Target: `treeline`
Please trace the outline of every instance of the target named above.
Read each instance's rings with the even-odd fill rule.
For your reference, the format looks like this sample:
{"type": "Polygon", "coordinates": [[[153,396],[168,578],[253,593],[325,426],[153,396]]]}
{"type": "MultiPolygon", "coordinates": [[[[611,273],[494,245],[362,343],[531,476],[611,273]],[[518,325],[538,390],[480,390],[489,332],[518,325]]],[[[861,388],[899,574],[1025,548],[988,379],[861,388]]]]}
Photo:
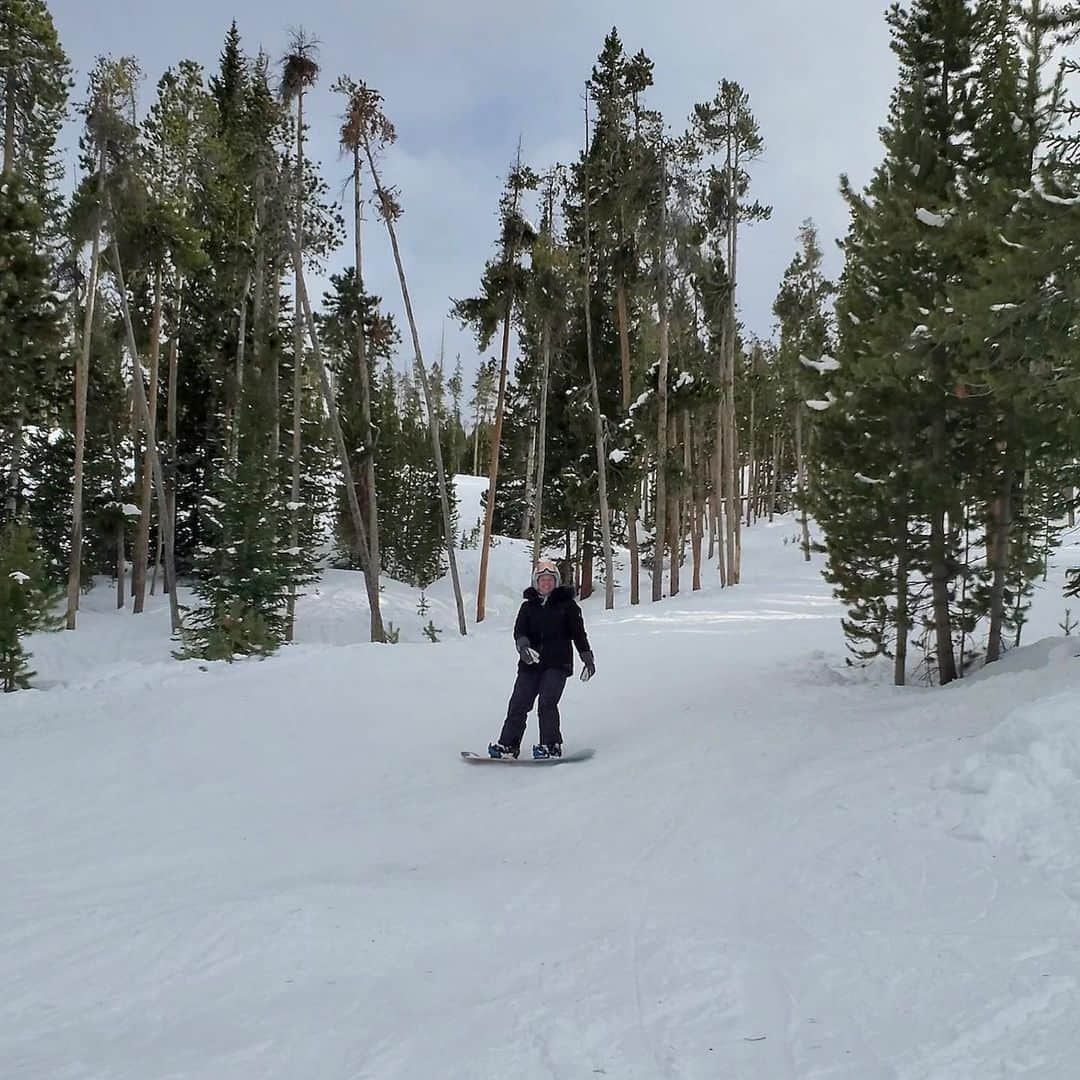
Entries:
{"type": "MultiPolygon", "coordinates": [[[[849,609],[845,627],[857,656],[891,655],[898,685],[912,666],[945,685],[975,663],[996,661],[1010,644],[1018,644],[1034,583],[1043,575],[1063,525],[1073,522],[1080,458],[1078,323],[1078,147],[1065,87],[1080,23],[1077,6],[1037,0],[917,0],[887,15],[900,74],[883,134],[885,157],[864,191],[842,184],[852,214],[836,307],[834,352],[819,374],[806,371],[802,381],[813,408],[811,508],[827,539],[829,576],[849,609]]],[[[784,346],[794,355],[803,343],[793,336],[784,346]]]]}
{"type": "Polygon", "coordinates": [[[372,640],[384,640],[378,580],[385,573],[422,587],[449,571],[462,634],[467,624],[455,552],[464,543],[482,547],[476,619],[483,619],[491,535],[519,536],[560,559],[581,591],[626,589],[631,604],[701,587],[708,560],[725,586],[742,581],[742,530],[758,518],[797,509],[806,559],[816,517],[856,658],[893,657],[902,682],[914,642],[929,676],[946,682],[1018,638],[1029,593],[1076,498],[1075,304],[1076,148],[1064,81],[1079,19],[1072,5],[1030,0],[916,0],[887,14],[900,74],[883,134],[886,157],[863,192],[842,181],[852,214],[841,281],[827,280],[818,233],[807,220],[776,298],[774,339],[758,340],[738,322],[740,250],[772,211],[753,197],[753,168],[765,145],[746,90],[728,79],[675,123],[652,106],[654,63],[611,31],[586,82],[582,151],[571,163],[510,162],[491,253],[472,297],[454,299],[448,314],[474,329],[484,361],[472,381],[423,354],[399,240],[405,197],[384,174],[386,150],[398,137],[380,94],[359,79],[339,76],[341,148],[352,165],[351,194],[339,206],[308,155],[309,91],[322,76],[315,41],[297,32],[282,60],[247,53],[234,24],[211,75],[189,60],[167,71],[146,103],[135,58],[101,58],[74,105],[71,73],[44,0],[11,0],[0,9],[4,150],[0,205],[0,460],[4,478],[0,566],[11,601],[0,610],[0,650],[8,689],[27,678],[19,636],[46,623],[66,579],[66,626],[76,627],[80,595],[97,574],[115,577],[118,603],[142,612],[149,592],[166,590],[183,653],[217,658],[270,650],[293,637],[296,599],[327,559],[365,574],[372,640]],[[364,285],[362,224],[367,203],[392,252],[407,325],[398,326],[364,285]],[[482,538],[462,535],[448,478],[463,470],[492,480],[482,538]],[[80,170],[73,198],[64,199],[56,136],[72,109],[82,118],[80,170]],[[322,298],[308,296],[307,278],[343,247],[353,257],[322,298]],[[181,612],[176,581],[191,581],[198,603],[181,612]]]}
{"type": "Polygon", "coordinates": [[[741,227],[769,214],[748,198],[749,168],[763,146],[745,91],[725,81],[676,137],[647,101],[654,74],[645,53],[628,55],[613,30],[587,83],[591,114],[580,160],[537,171],[516,159],[498,213],[497,247],[474,298],[455,301],[450,314],[475,327],[483,351],[497,345],[472,382],[423,356],[398,241],[403,197],[380,172],[396,133],[377,90],[341,76],[341,146],[353,163],[352,195],[339,207],[307,154],[308,92],[321,76],[314,40],[298,32],[281,62],[248,53],[234,24],[211,76],[189,60],[166,72],[149,102],[140,101],[141,74],[135,58],[102,58],[90,74],[85,97],[72,105],[70,69],[43,0],[17,0],[3,9],[5,112],[4,263],[21,268],[4,294],[3,327],[7,340],[0,461],[6,478],[5,547],[29,567],[21,596],[44,617],[57,584],[67,581],[66,626],[76,627],[80,597],[96,575],[112,574],[119,605],[141,612],[154,589],[167,591],[185,653],[214,657],[266,651],[293,637],[295,601],[327,555],[367,576],[372,640],[384,640],[377,583],[384,571],[422,587],[449,570],[466,630],[454,549],[478,539],[460,534],[448,474],[489,471],[493,481],[484,536],[477,616],[483,618],[488,549],[494,529],[556,547],[586,594],[600,578],[612,603],[615,545],[629,546],[629,591],[638,602],[642,567],[653,568],[653,598],[678,591],[684,562],[700,587],[705,536],[720,555],[722,580],[739,581],[740,524],[787,501],[794,460],[766,344],[745,347],[735,316],[735,260],[741,227]],[[360,224],[369,201],[394,253],[408,326],[399,328],[365,287],[360,224]],[[56,135],[72,108],[82,119],[80,170],[74,197],[63,199],[56,135]],[[306,279],[351,239],[355,257],[316,306],[306,279]],[[182,613],[174,583],[191,581],[198,604],[182,613]]]}
{"type": "MultiPolygon", "coordinates": [[[[453,491],[447,487],[443,515],[430,437],[436,431],[453,470],[467,458],[462,370],[395,368],[400,331],[363,286],[360,228],[366,153],[374,156],[395,136],[374,92],[342,79],[342,147],[354,159],[355,219],[347,222],[307,153],[306,94],[320,75],[314,42],[298,33],[281,63],[245,54],[236,25],[230,29],[213,76],[187,60],[166,72],[145,109],[138,97],[142,76],[135,58],[101,58],[90,73],[85,99],[72,104],[70,69],[44,2],[15,0],[0,11],[0,74],[4,88],[0,327],[4,360],[0,396],[3,550],[8,561],[23,564],[19,610],[2,613],[6,684],[26,681],[17,637],[45,621],[58,585],[67,580],[66,627],[77,625],[80,596],[98,574],[115,577],[118,604],[142,613],[149,592],[167,591],[184,652],[212,657],[267,651],[293,636],[295,599],[323,560],[363,569],[369,581],[372,638],[383,640],[377,581],[382,570],[422,588],[440,576],[448,563],[444,534],[455,513],[453,491]],[[64,200],[56,137],[72,110],[82,119],[80,174],[73,197],[64,200]],[[314,310],[305,283],[353,231],[356,257],[314,310]],[[190,579],[199,602],[184,618],[172,583],[190,579]],[[433,424],[423,400],[424,383],[436,410],[433,424]]],[[[394,195],[383,191],[384,224],[394,228],[394,195]]]]}

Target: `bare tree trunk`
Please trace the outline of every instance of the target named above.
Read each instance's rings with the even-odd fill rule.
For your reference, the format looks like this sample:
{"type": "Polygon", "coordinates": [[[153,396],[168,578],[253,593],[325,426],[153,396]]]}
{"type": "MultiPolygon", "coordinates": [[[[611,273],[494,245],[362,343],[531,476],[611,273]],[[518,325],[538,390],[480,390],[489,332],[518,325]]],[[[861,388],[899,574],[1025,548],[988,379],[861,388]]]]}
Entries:
{"type": "Polygon", "coordinates": [[[72,528],[67,597],[66,629],[76,629],[80,594],[83,534],[83,480],[85,455],[88,378],[94,317],[100,269],[102,219],[105,187],[105,154],[103,149],[99,156],[99,169],[94,228],[81,348],[77,358],[75,377],[75,451],[72,514],[72,528]]]}
{"type": "Polygon", "coordinates": [[[782,441],[779,432],[774,432],[769,498],[768,520],[771,525],[774,521],[777,501],[779,478],[781,466],[782,441]]]}
{"type": "MultiPolygon", "coordinates": [[[[273,412],[271,444],[272,450],[280,459],[282,448],[281,413],[281,392],[280,388],[281,370],[281,354],[276,352],[270,369],[271,379],[271,396],[273,412]]],[[[281,286],[281,269],[272,258],[269,263],[270,299],[270,312],[268,325],[279,329],[281,322],[282,291],[281,286]]]]}
{"type": "MultiPolygon", "coordinates": [[[[631,374],[632,370],[629,337],[628,313],[625,283],[620,276],[617,283],[617,308],[622,376],[623,407],[628,412],[631,405],[632,393],[631,374]]],[[[630,603],[637,606],[640,602],[640,555],[638,539],[639,502],[636,496],[636,487],[627,511],[628,525],[628,542],[630,565],[630,603]]]]}
{"type": "Polygon", "coordinates": [[[385,637],[378,598],[378,579],[372,566],[364,511],[361,507],[333,392],[321,350],[304,278],[302,265],[296,264],[298,292],[312,348],[315,369],[318,377],[331,430],[337,451],[348,502],[364,568],[365,585],[371,614],[371,641],[384,643],[385,637]]]}
{"type": "MultiPolygon", "coordinates": [[[[297,153],[294,200],[295,230],[293,246],[294,279],[293,384],[291,457],[292,469],[290,495],[290,546],[294,551],[300,547],[301,481],[304,345],[304,326],[301,294],[302,290],[304,209],[303,175],[304,157],[304,92],[301,85],[297,97],[296,149],[297,153]]],[[[285,640],[290,643],[294,640],[296,595],[296,583],[290,583],[287,603],[285,640]]]]}
{"type": "Polygon", "coordinates": [[[727,243],[728,241],[728,266],[730,278],[730,294],[728,298],[726,343],[727,349],[727,367],[726,392],[728,412],[726,457],[729,476],[729,497],[728,518],[729,538],[728,567],[729,583],[735,585],[741,583],[741,510],[737,502],[741,476],[739,465],[738,426],[735,395],[735,371],[737,355],[737,333],[736,310],[739,193],[736,183],[740,162],[740,152],[737,145],[729,144],[729,167],[727,171],[729,186],[727,243]]]}
{"type": "Polygon", "coordinates": [[[795,442],[796,460],[800,506],[800,515],[802,538],[802,546],[805,562],[811,562],[811,547],[808,523],[806,473],[806,464],[803,450],[802,429],[802,406],[799,402],[796,406],[795,427],[795,442]]]}
{"type": "MultiPolygon", "coordinates": [[[[477,590],[477,623],[482,622],[486,615],[486,593],[499,469],[499,460],[504,420],[509,348],[514,296],[512,286],[508,292],[503,320],[499,378],[495,420],[490,453],[489,480],[477,590]]],[[[517,247],[514,239],[507,248],[504,269],[508,274],[517,257],[517,247]]],[[[520,170],[520,144],[517,165],[520,170]]],[[[515,195],[514,209],[516,213],[518,203],[515,195]]]]}
{"type": "MultiPolygon", "coordinates": [[[[133,365],[133,378],[132,383],[134,403],[139,422],[146,432],[147,444],[158,506],[166,506],[163,472],[154,428],[150,421],[141,360],[138,353],[131,318],[119,247],[114,234],[112,250],[127,342],[133,365]]],[[[172,633],[177,632],[182,625],[175,588],[170,588],[170,612],[172,633]]],[[[162,516],[162,524],[166,531],[166,550],[173,550],[171,531],[166,514],[162,516]]]]}
{"type": "Polygon", "coordinates": [[[947,536],[945,522],[945,509],[936,507],[931,517],[930,562],[936,647],[940,685],[946,685],[958,677],[951,633],[951,616],[949,604],[949,594],[950,576],[947,558],[947,536]]]}
{"type": "MultiPolygon", "coordinates": [[[[149,592],[151,596],[156,595],[157,580],[162,567],[164,548],[164,537],[160,524],[156,535],[155,550],[149,592]]],[[[166,450],[166,459],[163,463],[167,485],[169,480],[168,458],[166,450]]],[[[168,486],[166,489],[166,498],[169,494],[168,486]]]]}
{"type": "Polygon", "coordinates": [[[894,685],[905,686],[909,635],[911,620],[909,593],[909,572],[908,521],[906,503],[903,503],[897,517],[897,524],[900,528],[896,577],[897,627],[897,644],[894,665],[894,685]]]}
{"type": "MultiPolygon", "coordinates": [[[[1011,518],[1014,523],[1019,523],[1019,528],[1014,535],[1014,541],[1023,551],[1027,545],[1028,528],[1025,522],[1025,507],[1028,500],[1029,478],[1029,457],[1025,450],[1023,463],[1015,476],[1012,491],[1012,507],[1011,518]]],[[[1013,648],[1020,648],[1024,622],[1021,617],[1024,594],[1019,580],[1014,589],[1013,613],[1015,625],[1013,648]]]]}
{"type": "MultiPolygon", "coordinates": [[[[717,404],[717,434],[713,465],[714,469],[714,497],[715,501],[714,524],[714,533],[717,550],[716,554],[719,580],[722,587],[726,588],[729,584],[727,552],[727,523],[725,519],[725,513],[727,509],[726,488],[725,445],[726,409],[722,398],[717,404]]],[[[721,386],[724,377],[721,373],[721,386]]]]}
{"type": "Polygon", "coordinates": [[[537,471],[533,523],[534,532],[533,553],[533,562],[534,568],[540,557],[543,541],[543,517],[546,447],[547,405],[550,380],[551,338],[550,319],[545,318],[542,331],[542,347],[543,363],[540,404],[537,471]]]}
{"type": "MultiPolygon", "coordinates": [[[[736,467],[737,448],[734,429],[735,423],[733,364],[728,356],[725,360],[724,388],[723,392],[724,412],[723,434],[724,438],[723,453],[725,499],[724,503],[727,580],[729,585],[739,584],[738,568],[735,541],[735,533],[740,517],[737,494],[738,482],[736,467]]],[[[729,327],[725,336],[731,332],[729,327]]]]}
{"type": "Polygon", "coordinates": [[[480,476],[479,445],[479,441],[482,409],[481,411],[480,391],[478,386],[475,416],[474,433],[473,475],[480,476]]]}
{"type": "Polygon", "coordinates": [[[410,328],[418,372],[420,376],[428,414],[442,507],[444,530],[450,571],[457,609],[460,635],[465,636],[467,632],[463,602],[457,565],[453,524],[450,508],[438,426],[438,417],[432,399],[417,328],[391,211],[392,202],[382,185],[375,164],[370,144],[365,144],[365,153],[383,212],[382,216],[390,239],[404,304],[410,328]]]}
{"type": "Polygon", "coordinates": [[[529,531],[533,501],[533,480],[535,463],[537,451],[537,429],[534,424],[530,438],[525,479],[525,495],[519,536],[523,539],[529,539],[529,531]]]}
{"type": "MultiPolygon", "coordinates": [[[[147,441],[143,456],[139,509],[140,516],[137,528],[133,558],[133,610],[135,614],[144,613],[149,563],[149,548],[153,482],[147,441]]],[[[161,337],[164,300],[163,276],[160,266],[155,270],[153,306],[151,320],[149,358],[149,423],[156,426],[161,337]]]]}
{"type": "Polygon", "coordinates": [[[486,615],[486,596],[488,571],[492,538],[500,453],[505,406],[512,298],[508,303],[504,320],[500,368],[495,419],[489,451],[488,475],[489,483],[486,502],[477,591],[476,622],[482,622],[486,615]]]}
{"type": "MultiPolygon", "coordinates": [[[[944,490],[939,496],[932,510],[929,556],[933,604],[934,629],[940,684],[946,685],[958,677],[952,633],[950,602],[950,587],[954,576],[949,556],[947,521],[949,504],[944,490]]],[[[947,485],[946,471],[949,458],[949,431],[945,403],[942,399],[932,420],[930,454],[939,485],[947,485]]],[[[947,358],[942,348],[938,347],[933,354],[933,367],[937,385],[945,387],[947,380],[947,358]]]]}
{"type": "Polygon", "coordinates": [[[616,282],[616,292],[618,327],[620,342],[620,351],[622,390],[623,404],[628,407],[630,403],[632,390],[631,383],[631,359],[629,341],[628,308],[625,282],[620,274],[616,282]]]}
{"type": "Polygon", "coordinates": [[[116,551],[116,607],[118,611],[123,609],[126,603],[125,588],[126,563],[125,556],[125,527],[123,514],[119,513],[115,529],[114,540],[116,551]]]}
{"type": "Polygon", "coordinates": [[[1005,608],[1005,592],[1008,563],[1009,537],[1012,521],[1012,505],[1014,477],[1012,468],[1007,466],[1002,469],[1001,482],[998,495],[990,507],[987,556],[992,575],[989,612],[990,618],[987,645],[986,664],[1000,660],[1005,608]]]}
{"type": "Polygon", "coordinates": [[[17,514],[21,484],[21,461],[24,443],[24,415],[21,400],[17,406],[12,428],[11,444],[12,448],[8,474],[6,505],[7,517],[9,521],[14,520],[17,514]]]}
{"type": "MultiPolygon", "coordinates": [[[[378,582],[381,575],[381,557],[375,457],[376,439],[372,419],[371,385],[368,367],[365,330],[362,309],[358,315],[357,352],[361,393],[361,417],[364,445],[363,473],[367,499],[369,564],[368,573],[374,578],[376,585],[373,595],[369,592],[372,641],[385,641],[385,636],[381,616],[378,582]]],[[[360,148],[358,143],[354,148],[354,194],[356,279],[359,301],[363,298],[362,255],[362,180],[360,148]]]]}
{"type": "Polygon", "coordinates": [[[699,591],[702,587],[703,512],[705,507],[705,482],[702,458],[702,440],[696,434],[692,419],[688,416],[688,441],[696,435],[696,441],[692,449],[690,461],[692,493],[691,528],[693,568],[693,591],[699,591]]]}
{"type": "MultiPolygon", "coordinates": [[[[679,594],[681,583],[681,564],[680,566],[682,487],[681,483],[671,490],[669,494],[670,505],[668,517],[669,521],[671,562],[669,595],[673,597],[679,594]]],[[[677,451],[678,445],[678,414],[676,414],[671,425],[670,436],[670,449],[677,451]]]]}
{"type": "Polygon", "coordinates": [[[176,586],[175,542],[177,490],[178,423],[178,401],[179,342],[184,298],[184,279],[182,274],[177,275],[175,324],[170,344],[168,368],[167,435],[167,486],[165,516],[170,524],[166,529],[158,522],[164,543],[164,590],[170,593],[176,586]]]}
{"type": "Polygon", "coordinates": [[[659,291],[658,300],[660,331],[658,384],[657,475],[655,544],[652,589],[652,602],[658,602],[663,596],[664,549],[667,529],[667,481],[668,419],[668,386],[670,330],[668,313],[667,242],[667,184],[665,148],[661,149],[662,180],[661,185],[662,208],[660,244],[656,252],[659,265],[659,291]]]}
{"type": "Polygon", "coordinates": [[[683,478],[681,486],[681,494],[682,510],[680,514],[679,557],[680,563],[684,557],[686,536],[688,527],[693,542],[694,524],[693,526],[694,489],[693,485],[692,424],[689,409],[684,408],[682,428],[683,440],[683,478]]]}
{"type": "Polygon", "coordinates": [[[755,428],[756,420],[756,389],[752,384],[750,398],[749,443],[748,473],[747,478],[746,525],[749,529],[752,523],[755,506],[757,476],[756,475],[756,465],[755,446],[756,432],[755,428]]]}
{"type": "Polygon", "coordinates": [[[579,547],[580,575],[580,595],[582,599],[588,599],[594,592],[594,544],[595,534],[594,525],[591,518],[580,533],[579,547]]]}
{"type": "MultiPolygon", "coordinates": [[[[735,550],[735,563],[738,573],[738,579],[736,583],[741,583],[742,521],[741,507],[746,497],[745,485],[746,475],[737,441],[733,449],[735,462],[736,485],[735,550]]],[[[735,439],[738,440],[738,433],[737,418],[733,416],[733,422],[731,426],[735,439]]]]}
{"type": "Polygon", "coordinates": [[[239,459],[240,427],[240,413],[242,405],[245,376],[247,332],[248,318],[248,302],[252,287],[252,273],[250,269],[246,273],[241,293],[238,317],[238,340],[235,360],[233,400],[229,428],[229,450],[228,455],[230,467],[239,459]]]}
{"type": "MultiPolygon", "coordinates": [[[[20,472],[25,420],[22,401],[17,396],[11,441],[12,447],[7,488],[6,508],[8,520],[12,520],[16,517],[21,480],[20,472]]],[[[2,172],[4,177],[10,177],[14,172],[17,93],[16,78],[12,75],[8,78],[6,86],[5,131],[4,155],[2,172]]]]}
{"type": "MultiPolygon", "coordinates": [[[[718,527],[716,501],[714,493],[709,493],[705,502],[705,507],[709,536],[709,543],[707,557],[710,561],[714,558],[718,527]]],[[[713,455],[708,455],[708,461],[714,461],[713,455]]]]}
{"type": "MultiPolygon", "coordinates": [[[[612,610],[614,606],[614,574],[610,514],[607,490],[607,459],[594,352],[591,301],[591,245],[589,205],[591,197],[587,174],[584,212],[585,232],[585,310],[587,357],[589,372],[598,476],[598,491],[602,542],[605,565],[605,610],[612,610]]],[[[586,87],[586,132],[585,147],[588,154],[589,137],[588,92],[586,87]]],[[[590,545],[590,561],[592,556],[590,545]]]]}

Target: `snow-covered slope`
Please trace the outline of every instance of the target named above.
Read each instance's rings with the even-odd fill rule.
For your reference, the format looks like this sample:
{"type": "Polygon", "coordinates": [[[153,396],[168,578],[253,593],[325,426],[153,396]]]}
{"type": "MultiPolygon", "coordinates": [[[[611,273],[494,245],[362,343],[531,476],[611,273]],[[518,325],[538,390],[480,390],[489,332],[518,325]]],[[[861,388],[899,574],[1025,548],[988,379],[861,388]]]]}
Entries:
{"type": "MultiPolygon", "coordinates": [[[[515,668],[508,626],[530,566],[525,545],[504,539],[494,551],[491,618],[459,641],[445,582],[428,592],[444,641],[427,644],[414,611],[399,646],[364,645],[363,589],[348,575],[330,576],[301,609],[301,642],[269,661],[209,666],[170,660],[160,609],[142,620],[101,610],[86,613],[84,632],[35,640],[36,664],[49,688],[0,698],[0,1075],[13,1078],[276,1080],[581,1077],[902,1080],[1070,1080],[1080,1074],[1080,723],[1080,639],[1059,639],[1012,653],[998,669],[944,691],[895,689],[845,666],[837,609],[818,570],[800,560],[790,520],[745,535],[744,585],[603,613],[600,598],[584,605],[599,667],[596,681],[570,683],[563,703],[566,744],[599,749],[591,763],[542,770],[470,769],[456,761],[459,749],[481,749],[498,729],[515,668]]],[[[1053,632],[1064,610],[1057,573],[1040,596],[1029,641],[1053,632]]],[[[462,572],[471,599],[477,552],[464,551],[462,572]]],[[[416,596],[389,585],[404,622],[416,596]]]]}

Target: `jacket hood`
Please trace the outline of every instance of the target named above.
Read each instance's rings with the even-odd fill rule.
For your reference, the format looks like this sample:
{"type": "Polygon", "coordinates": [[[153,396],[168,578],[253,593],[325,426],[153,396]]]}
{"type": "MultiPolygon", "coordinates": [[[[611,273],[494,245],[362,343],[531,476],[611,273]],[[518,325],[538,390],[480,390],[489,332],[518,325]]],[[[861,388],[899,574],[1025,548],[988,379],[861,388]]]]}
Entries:
{"type": "MultiPolygon", "coordinates": [[[[548,597],[549,600],[557,600],[561,602],[574,599],[575,595],[575,590],[568,586],[557,586],[548,597]]],[[[524,599],[529,600],[541,601],[543,599],[535,588],[530,586],[524,590],[523,595],[524,599]]]]}

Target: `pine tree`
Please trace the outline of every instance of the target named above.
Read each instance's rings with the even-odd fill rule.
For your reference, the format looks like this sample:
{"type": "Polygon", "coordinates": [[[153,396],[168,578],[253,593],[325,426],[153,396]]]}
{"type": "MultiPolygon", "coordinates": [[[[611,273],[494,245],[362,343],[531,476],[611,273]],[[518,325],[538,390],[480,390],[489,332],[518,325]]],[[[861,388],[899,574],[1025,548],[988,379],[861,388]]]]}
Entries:
{"type": "Polygon", "coordinates": [[[786,429],[794,432],[795,465],[804,557],[809,562],[811,553],[808,519],[807,447],[804,438],[807,399],[819,398],[821,378],[833,368],[833,359],[827,355],[830,333],[829,321],[824,305],[835,292],[835,287],[825,279],[822,270],[823,255],[813,223],[807,220],[799,230],[800,249],[787,269],[772,310],[779,321],[780,339],[777,359],[780,370],[782,402],[786,429]]]}
{"type": "MultiPolygon", "coordinates": [[[[380,299],[358,290],[355,268],[349,267],[344,273],[331,276],[331,289],[324,296],[324,315],[319,321],[322,341],[329,357],[337,394],[337,407],[356,476],[366,478],[357,485],[363,492],[360,505],[373,505],[366,492],[366,484],[375,481],[374,506],[378,506],[378,456],[385,434],[375,421],[371,402],[376,376],[375,365],[390,359],[400,342],[400,335],[392,319],[379,311],[380,299]],[[363,363],[366,371],[361,371],[356,344],[361,332],[356,324],[363,320],[363,363]],[[363,466],[368,457],[372,458],[370,473],[363,466]]],[[[340,549],[347,566],[361,568],[356,536],[345,491],[338,492],[337,532],[340,549]]],[[[371,528],[368,534],[370,544],[376,533],[371,528]]]]}
{"type": "MultiPolygon", "coordinates": [[[[320,71],[317,59],[318,43],[301,30],[294,33],[288,54],[283,63],[282,98],[286,106],[296,101],[295,138],[295,156],[293,160],[293,229],[294,239],[293,260],[294,282],[293,347],[291,482],[290,509],[292,513],[291,550],[301,551],[301,515],[305,506],[301,496],[302,475],[304,371],[305,364],[304,321],[301,293],[304,260],[306,163],[304,106],[306,93],[316,83],[320,71]]],[[[287,639],[292,641],[296,593],[292,588],[288,603],[287,639]]]]}
{"type": "MultiPolygon", "coordinates": [[[[121,248],[142,308],[149,308],[148,318],[140,320],[139,339],[148,361],[148,393],[149,421],[156,441],[172,446],[171,426],[159,424],[159,400],[172,398],[167,389],[176,382],[174,348],[169,348],[168,371],[164,371],[167,296],[171,293],[175,301],[174,324],[179,317],[179,281],[206,263],[203,232],[191,220],[189,194],[189,162],[201,117],[208,105],[199,67],[187,62],[166,72],[158,83],[158,95],[143,124],[134,175],[128,177],[122,202],[117,202],[122,231],[121,248]]],[[[149,450],[146,446],[140,464],[138,504],[140,510],[133,555],[133,610],[137,614],[144,610],[151,559],[150,538],[153,482],[149,450]]],[[[174,550],[165,553],[166,589],[171,590],[175,575],[174,550]]],[[[160,536],[172,529],[160,527],[167,507],[157,507],[160,536]]],[[[178,342],[179,327],[173,326],[172,346],[178,342]]]]}
{"type": "Polygon", "coordinates": [[[853,220],[845,248],[848,257],[838,309],[841,367],[824,398],[819,444],[823,462],[814,509],[828,537],[831,575],[852,613],[847,627],[853,640],[870,643],[872,652],[889,652],[888,638],[899,629],[901,654],[912,622],[910,582],[923,565],[930,579],[928,622],[934,637],[937,674],[944,684],[957,676],[951,589],[959,566],[960,478],[950,442],[959,416],[950,402],[956,350],[929,326],[930,315],[947,307],[946,286],[965,270],[961,239],[944,227],[952,213],[972,122],[970,90],[975,24],[968,0],[917,0],[908,11],[895,5],[887,15],[901,72],[883,136],[887,156],[864,195],[858,197],[844,181],[853,220]]]}
{"type": "Polygon", "coordinates": [[[481,284],[481,296],[454,302],[454,315],[463,324],[475,327],[479,348],[485,351],[501,326],[501,348],[483,539],[477,591],[477,623],[485,619],[488,566],[498,489],[500,455],[505,409],[511,327],[527,288],[527,276],[519,261],[536,239],[536,234],[522,212],[522,198],[525,192],[535,188],[540,180],[532,170],[522,164],[520,143],[516,159],[509,173],[499,204],[499,254],[486,266],[481,284]]]}
{"type": "Polygon", "coordinates": [[[55,380],[61,345],[61,309],[50,282],[52,268],[40,242],[44,223],[39,204],[28,193],[21,179],[8,173],[0,186],[0,424],[4,432],[4,459],[8,462],[2,520],[14,520],[21,510],[25,495],[23,488],[24,431],[28,421],[38,421],[50,402],[45,389],[55,380]]]}
{"type": "Polygon", "coordinates": [[[396,130],[383,110],[382,97],[378,92],[360,84],[357,89],[354,109],[359,139],[375,186],[378,213],[386,229],[390,241],[413,345],[415,368],[423,388],[442,513],[443,532],[457,610],[459,633],[464,636],[468,633],[455,553],[455,526],[452,507],[452,495],[447,484],[438,419],[433,406],[423,354],[397,235],[396,223],[404,212],[397,194],[384,185],[376,161],[376,155],[397,140],[396,130]]]}
{"type": "MultiPolygon", "coordinates": [[[[656,114],[643,108],[642,95],[653,83],[653,62],[642,52],[627,58],[615,28],[608,35],[589,82],[589,93],[598,110],[589,158],[596,210],[597,241],[596,260],[605,262],[614,286],[614,299],[619,347],[622,408],[625,416],[633,402],[636,383],[633,356],[640,346],[637,325],[646,219],[650,205],[655,205],[660,177],[655,149],[649,136],[656,123],[656,114]]],[[[630,558],[630,603],[638,604],[640,589],[640,561],[638,549],[639,483],[624,482],[622,502],[627,512],[627,536],[630,558]]],[[[626,480],[632,480],[629,463],[623,469],[626,480]]]]}
{"type": "MultiPolygon", "coordinates": [[[[369,564],[364,571],[374,579],[369,588],[369,596],[372,606],[372,638],[382,640],[381,617],[378,609],[379,599],[378,579],[381,572],[380,534],[375,459],[377,432],[372,423],[372,370],[375,363],[368,358],[369,338],[365,317],[356,317],[355,322],[356,371],[359,409],[359,430],[354,445],[359,452],[358,475],[360,479],[360,503],[367,515],[367,543],[369,564]]],[[[341,147],[352,156],[354,208],[354,243],[355,261],[353,281],[357,307],[364,307],[362,226],[363,214],[363,163],[360,133],[363,113],[363,97],[358,86],[349,79],[340,78],[333,89],[346,95],[348,103],[341,131],[341,147]]]]}
{"type": "Polygon", "coordinates": [[[26,426],[40,424],[48,408],[58,377],[62,311],[57,294],[59,197],[57,184],[63,171],[57,156],[57,138],[66,114],[71,71],[47,7],[41,0],[12,0],[0,7],[0,107],[3,111],[3,157],[0,169],[0,401],[0,460],[5,466],[0,521],[13,519],[23,507],[26,426]]]}
{"type": "Polygon", "coordinates": [[[0,531],[0,688],[6,693],[26,688],[34,674],[28,667],[29,655],[22,643],[22,638],[36,631],[59,628],[61,620],[53,613],[62,594],[50,586],[46,565],[37,549],[31,528],[24,522],[10,521],[0,531]]]}
{"type": "Polygon", "coordinates": [[[91,247],[89,271],[83,304],[83,321],[76,359],[74,385],[75,408],[74,441],[74,471],[67,599],[66,629],[75,630],[83,565],[83,491],[87,437],[87,403],[101,264],[103,233],[106,218],[108,187],[111,172],[117,163],[115,151],[123,151],[133,143],[135,87],[139,78],[139,67],[132,57],[117,60],[100,59],[91,74],[88,100],[81,108],[86,120],[82,146],[82,163],[86,176],[72,208],[73,230],[80,240],[88,240],[91,247]]]}
{"type": "Polygon", "coordinates": [[[284,547],[294,515],[280,496],[279,477],[271,444],[274,379],[258,362],[247,373],[240,414],[238,456],[233,468],[220,468],[214,493],[203,497],[202,515],[207,527],[207,544],[196,553],[195,593],[202,603],[187,616],[182,656],[230,660],[238,656],[271,654],[287,639],[289,596],[313,578],[297,546],[284,547]]]}

